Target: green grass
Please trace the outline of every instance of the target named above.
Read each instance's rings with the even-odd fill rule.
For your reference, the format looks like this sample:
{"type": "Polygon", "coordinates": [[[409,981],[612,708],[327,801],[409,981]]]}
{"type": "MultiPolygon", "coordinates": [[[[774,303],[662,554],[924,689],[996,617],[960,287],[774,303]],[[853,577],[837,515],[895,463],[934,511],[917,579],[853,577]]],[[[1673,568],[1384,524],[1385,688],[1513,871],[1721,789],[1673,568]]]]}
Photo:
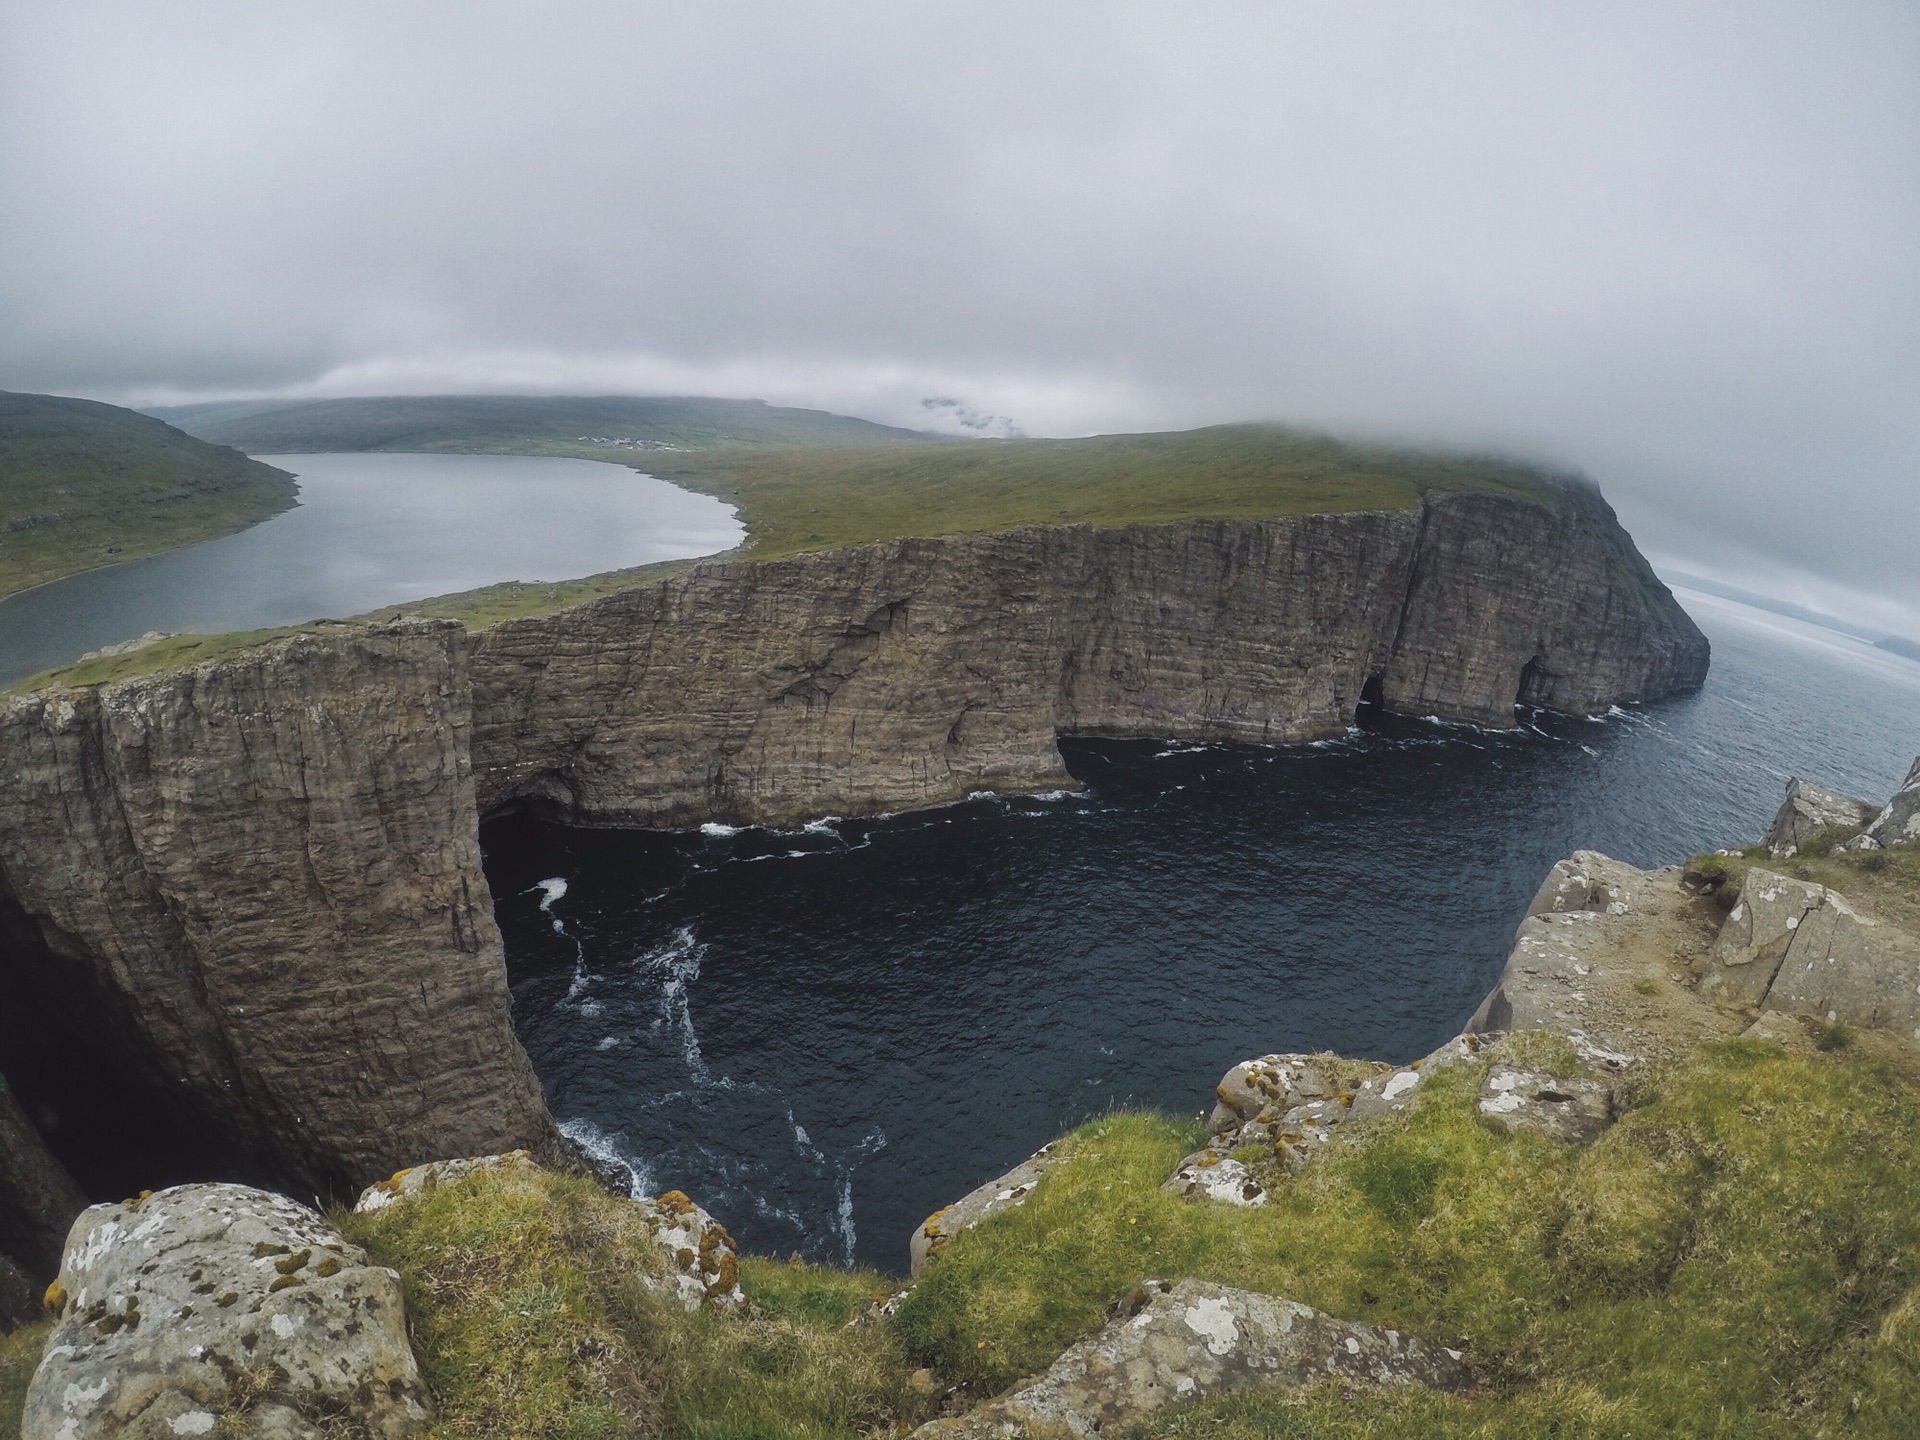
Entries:
{"type": "Polygon", "coordinates": [[[1253,519],[1303,514],[1413,508],[1430,489],[1476,489],[1557,505],[1560,494],[1536,472],[1504,462],[1357,446],[1277,426],[1235,425],[1163,434],[1105,436],[1071,440],[975,441],[917,445],[743,449],[664,455],[626,462],[736,504],[749,533],[749,553],[763,558],[864,544],[900,536],[981,534],[1032,526],[1154,524],[1198,517],[1253,519]]]}
{"type": "Polygon", "coordinates": [[[1477,1066],[1436,1074],[1422,1103],[1359,1148],[1334,1153],[1255,1212],[1191,1204],[1157,1188],[1196,1136],[1194,1127],[1156,1116],[1114,1115],[1082,1129],[1031,1201],[956,1239],[900,1312],[908,1348],[943,1374],[990,1391],[1043,1366],[1140,1278],[1194,1275],[1285,1296],[1468,1349],[1486,1384],[1476,1399],[1328,1392],[1293,1401],[1239,1399],[1165,1423],[1155,1435],[1357,1434],[1422,1436],[1899,1434],[1920,1406],[1920,1103],[1912,1083],[1843,1051],[1802,1060],[1752,1041],[1702,1051],[1593,1146],[1569,1151],[1533,1137],[1498,1138],[1476,1121],[1477,1066]]]}
{"type": "Polygon", "coordinates": [[[403,1276],[416,1353],[441,1409],[434,1436],[582,1440],[634,1436],[671,1436],[699,1440],[754,1440],[775,1435],[814,1440],[862,1435],[876,1426],[919,1418],[903,1353],[886,1328],[847,1326],[889,1287],[878,1276],[749,1257],[742,1267],[742,1286],[754,1303],[752,1314],[686,1313],[646,1283],[666,1276],[666,1262],[634,1208],[584,1179],[529,1169],[483,1173],[369,1215],[336,1214],[343,1231],[403,1276]]]}
{"type": "Polygon", "coordinates": [[[52,1327],[52,1320],[20,1326],[10,1332],[0,1333],[0,1436],[11,1437],[19,1435],[26,1392],[52,1327]]]}
{"type": "Polygon", "coordinates": [[[212,538],[253,525],[295,504],[293,477],[227,448],[209,444],[137,412],[84,400],[0,392],[0,596],[76,572],[212,538]]]}

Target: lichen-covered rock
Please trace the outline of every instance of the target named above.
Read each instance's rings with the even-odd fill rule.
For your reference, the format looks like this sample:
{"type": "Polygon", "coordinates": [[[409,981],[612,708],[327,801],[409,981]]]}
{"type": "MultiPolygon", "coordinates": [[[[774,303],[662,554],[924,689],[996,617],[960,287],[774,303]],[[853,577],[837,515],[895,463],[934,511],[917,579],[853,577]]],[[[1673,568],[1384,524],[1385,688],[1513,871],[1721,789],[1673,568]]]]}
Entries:
{"type": "Polygon", "coordinates": [[[1791,856],[1817,839],[1846,839],[1862,831],[1876,819],[1880,809],[1871,804],[1795,777],[1788,782],[1784,799],[1763,840],[1776,859],[1791,856]]]}
{"type": "Polygon", "coordinates": [[[1472,1376],[1460,1353],[1393,1331],[1340,1320],[1288,1300],[1186,1278],[1176,1284],[1149,1280],[1136,1289],[1105,1329],[1067,1349],[1047,1371],[965,1415],[934,1421],[913,1433],[921,1440],[1012,1440],[1016,1437],[1065,1434],[1080,1440],[1120,1433],[1173,1406],[1239,1390],[1291,1388],[1329,1379],[1384,1385],[1420,1385],[1452,1391],[1468,1389],[1472,1376]]]}
{"type": "Polygon", "coordinates": [[[1798,927],[1766,994],[1764,1008],[1867,1027],[1893,1029],[1920,1038],[1920,940],[1897,928],[1859,914],[1839,893],[1827,890],[1822,905],[1810,912],[1798,927]]]}
{"type": "Polygon", "coordinates": [[[632,1203],[646,1214],[655,1239],[674,1267],[670,1282],[676,1299],[689,1311],[707,1305],[730,1309],[745,1302],[739,1286],[739,1251],[726,1228],[682,1192],[670,1190],[657,1197],[636,1197],[632,1203]]]}
{"type": "Polygon", "coordinates": [[[982,1185],[935,1214],[916,1227],[910,1239],[910,1274],[916,1278],[923,1274],[930,1259],[955,1235],[976,1225],[989,1216],[1022,1204],[1059,1157],[1055,1144],[1050,1143],[1005,1174],[982,1185]]]}
{"type": "Polygon", "coordinates": [[[1737,1004],[1758,1005],[1764,999],[1795,936],[1808,915],[1824,904],[1828,893],[1823,886],[1756,868],[1747,871],[1738,901],[1728,915],[1708,957],[1708,969],[1699,982],[1701,994],[1737,1004]]]}
{"type": "Polygon", "coordinates": [[[378,1211],[404,1197],[423,1194],[437,1187],[479,1172],[534,1165],[530,1153],[523,1149],[498,1155],[453,1159],[433,1162],[400,1170],[388,1179],[369,1186],[359,1196],[354,1208],[356,1212],[364,1214],[378,1211]]]}
{"type": "Polygon", "coordinates": [[[1162,1188],[1195,1198],[1208,1198],[1243,1207],[1259,1206],[1266,1203],[1268,1191],[1251,1173],[1245,1163],[1209,1147],[1186,1158],[1164,1184],[1162,1188]]]}
{"type": "Polygon", "coordinates": [[[1502,1063],[1491,1065],[1483,1082],[1478,1108],[1483,1121],[1500,1133],[1528,1131],[1570,1144],[1591,1141],[1614,1122],[1615,1096],[1613,1087],[1596,1080],[1545,1075],[1502,1063]]]}
{"type": "Polygon", "coordinates": [[[60,1315],[27,1395],[22,1440],[161,1440],[214,1435],[280,1440],[322,1440],[344,1428],[388,1440],[414,1435],[430,1421],[429,1398],[410,1349],[399,1276],[376,1266],[311,1210],[279,1195],[231,1184],[194,1184],[86,1210],[74,1224],[58,1280],[47,1298],[60,1315]]]}
{"type": "Polygon", "coordinates": [[[1857,843],[1863,848],[1874,848],[1920,840],[1920,758],[1916,758],[1898,792],[1868,827],[1857,843]]]}
{"type": "Polygon", "coordinates": [[[1163,1188],[1197,1199],[1206,1198],[1247,1206],[1265,1204],[1269,1192],[1257,1174],[1231,1153],[1253,1145],[1268,1151],[1291,1174],[1303,1170],[1334,1138],[1355,1139],[1366,1121],[1402,1110],[1414,1100],[1426,1076],[1479,1055],[1484,1042],[1478,1035],[1461,1035],[1412,1064],[1395,1067],[1382,1062],[1354,1060],[1329,1054],[1275,1053],[1235,1064],[1216,1088],[1216,1105],[1210,1120],[1211,1143],[1184,1158],[1163,1188]]]}

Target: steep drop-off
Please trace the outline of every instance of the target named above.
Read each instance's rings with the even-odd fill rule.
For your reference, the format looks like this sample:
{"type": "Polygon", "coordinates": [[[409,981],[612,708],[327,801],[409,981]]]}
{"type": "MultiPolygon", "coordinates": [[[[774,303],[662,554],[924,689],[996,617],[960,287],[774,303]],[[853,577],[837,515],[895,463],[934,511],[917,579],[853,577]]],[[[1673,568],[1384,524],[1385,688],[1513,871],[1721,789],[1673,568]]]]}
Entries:
{"type": "Polygon", "coordinates": [[[507,622],[472,636],[453,623],[410,622],[301,636],[188,670],[15,698],[0,713],[0,976],[81,1043],[122,1058],[182,1124],[212,1133],[251,1168],[313,1187],[349,1188],[423,1157],[548,1145],[553,1129],[512,1029],[504,969],[475,837],[480,813],[524,801],[588,824],[771,821],[935,803],[981,788],[1066,784],[1054,741],[1060,732],[1293,742],[1340,732],[1365,694],[1395,711],[1509,725],[1516,700],[1584,712],[1697,687],[1707,668],[1707,643],[1640,559],[1596,491],[1574,487],[1554,505],[1483,494],[1429,493],[1418,509],[1097,529],[1077,525],[952,539],[911,539],[772,562],[721,561],[557,615],[507,622]]]}

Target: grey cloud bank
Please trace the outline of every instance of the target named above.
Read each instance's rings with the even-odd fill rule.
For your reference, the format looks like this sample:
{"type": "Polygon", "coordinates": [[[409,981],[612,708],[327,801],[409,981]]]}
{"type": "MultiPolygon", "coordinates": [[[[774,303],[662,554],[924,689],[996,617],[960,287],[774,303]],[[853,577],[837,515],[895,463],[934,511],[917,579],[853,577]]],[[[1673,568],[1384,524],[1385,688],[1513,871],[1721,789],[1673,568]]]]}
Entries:
{"type": "Polygon", "coordinates": [[[40,5],[0,3],[0,386],[141,401],[224,395],[511,391],[753,394],[917,425],[970,413],[1054,435],[1264,418],[1536,454],[1593,472],[1655,558],[1913,635],[1920,622],[1920,15],[1907,4],[858,5],[40,5]]]}

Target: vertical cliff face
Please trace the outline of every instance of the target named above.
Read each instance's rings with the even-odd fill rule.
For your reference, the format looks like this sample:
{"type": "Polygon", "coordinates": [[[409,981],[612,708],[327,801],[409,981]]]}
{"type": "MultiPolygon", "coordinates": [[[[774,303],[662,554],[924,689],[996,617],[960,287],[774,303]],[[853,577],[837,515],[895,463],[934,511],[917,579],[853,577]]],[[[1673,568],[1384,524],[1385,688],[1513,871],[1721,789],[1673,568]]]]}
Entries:
{"type": "Polygon", "coordinates": [[[1487,725],[1511,726],[1516,701],[1586,714],[1699,686],[1706,672],[1707,643],[1640,558],[1596,492],[1571,486],[1558,506],[1489,495],[1436,494],[1417,510],[1117,528],[1057,527],[981,537],[913,540],[767,563],[725,562],[559,615],[506,623],[479,636],[473,660],[475,774],[482,812],[526,798],[582,823],[683,824],[709,818],[751,823],[937,803],[986,787],[1044,787],[1064,782],[1054,742],[1059,733],[1290,742],[1341,734],[1371,683],[1388,710],[1487,725]]]}
{"type": "Polygon", "coordinates": [[[89,691],[33,695],[0,709],[0,869],[14,914],[5,961],[19,990],[38,996],[68,1029],[125,1058],[184,1123],[214,1132],[242,1165],[315,1187],[356,1183],[429,1154],[494,1150],[545,1140],[551,1125],[510,1025],[501,946],[480,868],[469,760],[465,637],[458,627],[411,625],[324,641],[303,637],[231,660],[89,691]]]}
{"type": "Polygon", "coordinates": [[[479,814],[521,800],[589,824],[769,821],[939,803],[981,788],[1041,788],[1066,782],[1055,741],[1063,733],[1280,742],[1341,733],[1366,692],[1397,711],[1508,725],[1517,699],[1582,712],[1698,686],[1707,644],[1640,560],[1597,494],[1570,490],[1559,502],[1435,494],[1419,510],[917,539],[770,562],[719,562],[573,610],[468,634],[453,624],[410,623],[298,637],[180,672],[18,698],[0,707],[0,988],[123,1066],[159,1109],[281,1182],[347,1188],[422,1159],[551,1143],[553,1126],[513,1032],[501,949],[476,841],[479,814]]]}

